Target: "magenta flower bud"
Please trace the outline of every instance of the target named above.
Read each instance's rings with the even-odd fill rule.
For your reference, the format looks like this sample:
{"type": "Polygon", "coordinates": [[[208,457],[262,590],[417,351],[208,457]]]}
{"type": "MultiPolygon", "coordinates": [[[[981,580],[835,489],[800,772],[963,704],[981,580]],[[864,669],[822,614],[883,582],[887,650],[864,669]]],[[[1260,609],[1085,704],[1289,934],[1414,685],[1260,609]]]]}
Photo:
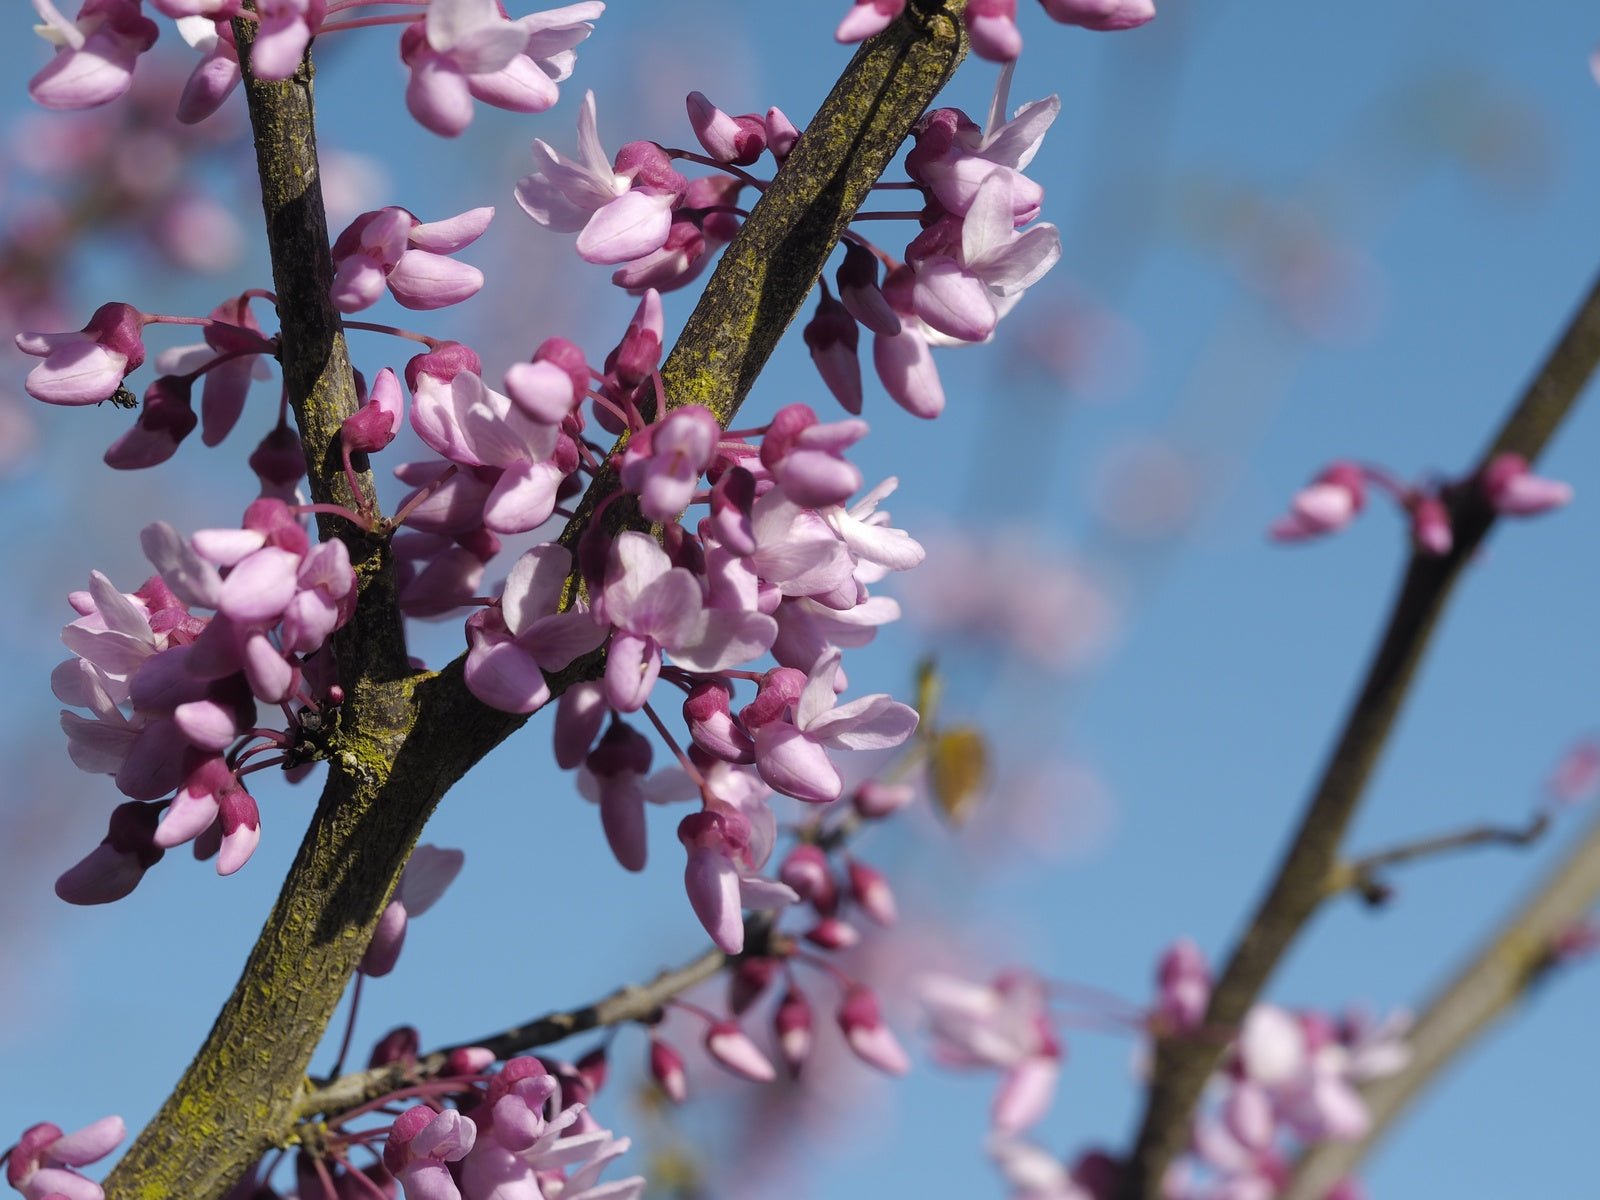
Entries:
{"type": "Polygon", "coordinates": [[[192,381],[185,377],[168,375],[159,377],[146,388],[140,414],[133,428],[116,440],[105,452],[104,461],[115,470],[139,469],[156,465],[171,458],[180,443],[198,425],[198,418],[192,409],[191,396],[192,381]]]}
{"type": "Polygon", "coordinates": [[[675,198],[682,198],[687,192],[689,182],[673,165],[673,159],[661,146],[653,142],[640,140],[628,143],[620,148],[614,162],[615,173],[630,177],[634,189],[645,188],[669,194],[675,198]]]}
{"type": "Polygon", "coordinates": [[[280,425],[266,435],[249,457],[248,464],[261,481],[264,493],[282,498],[292,495],[300,479],[306,475],[306,469],[302,444],[298,434],[292,426],[280,425]]]}
{"type": "Polygon", "coordinates": [[[574,388],[571,374],[558,364],[546,360],[514,364],[505,374],[505,392],[521,411],[536,422],[549,425],[559,425],[572,415],[583,396],[583,392],[574,388]]]}
{"type": "Polygon", "coordinates": [[[486,1070],[495,1060],[494,1052],[485,1047],[462,1047],[451,1051],[447,1057],[446,1073],[452,1075],[476,1075],[486,1070]]]}
{"type": "Polygon", "coordinates": [[[5,1155],[5,1180],[30,1200],[94,1200],[102,1195],[101,1188],[73,1170],[104,1158],[125,1136],[125,1127],[120,1116],[107,1116],[67,1135],[53,1123],[39,1123],[26,1129],[17,1142],[5,1155]]]}
{"type": "Polygon", "coordinates": [[[802,335],[817,369],[829,391],[847,412],[858,415],[862,410],[863,396],[860,363],[858,354],[859,332],[856,322],[841,302],[824,293],[812,320],[804,327],[802,335]]]}
{"type": "Polygon", "coordinates": [[[1135,28],[1152,20],[1156,14],[1153,0],[1039,0],[1048,16],[1060,23],[1079,26],[1096,31],[1120,31],[1135,28]]]}
{"type": "Polygon", "coordinates": [[[842,44],[850,44],[862,41],[884,30],[904,10],[905,0],[855,0],[854,4],[835,31],[835,39],[842,44]]]}
{"type": "Polygon", "coordinates": [[[574,1066],[585,1081],[591,1093],[598,1093],[603,1087],[608,1078],[609,1067],[607,1046],[603,1043],[578,1059],[574,1066]]]}
{"type": "Polygon", "coordinates": [[[853,240],[845,240],[845,256],[835,274],[840,302],[850,315],[873,332],[892,336],[900,332],[901,321],[884,297],[879,285],[879,261],[871,251],[853,240]]]}
{"type": "Polygon", "coordinates": [[[743,166],[755,163],[766,149],[766,131],[762,119],[752,114],[737,117],[731,116],[716,106],[703,94],[697,91],[689,93],[686,103],[691,126],[708,155],[720,162],[743,166]]]}
{"type": "Polygon", "coordinates": [[[803,934],[806,940],[822,949],[836,951],[852,948],[860,943],[861,935],[855,927],[836,917],[829,916],[822,919],[803,934]]]}
{"type": "Polygon", "coordinates": [[[1016,0],[971,0],[963,14],[973,51],[980,57],[992,61],[1005,63],[1015,61],[1022,49],[1022,36],[1016,24],[1016,0]]]}
{"type": "Polygon", "coordinates": [[[798,702],[805,688],[807,680],[805,673],[793,668],[779,667],[768,671],[759,682],[757,697],[740,711],[740,724],[752,733],[763,725],[781,719],[785,711],[798,702]]]}
{"type": "Polygon", "coordinates": [[[415,1063],[420,1049],[420,1033],[414,1026],[402,1025],[388,1032],[375,1044],[368,1063],[369,1068],[376,1068],[396,1063],[415,1063]]]}
{"type": "Polygon", "coordinates": [[[781,164],[791,152],[801,133],[780,109],[773,107],[768,110],[764,120],[767,144],[775,159],[781,164]]]}
{"type": "Polygon", "coordinates": [[[572,685],[560,698],[554,725],[554,749],[557,765],[564,770],[572,770],[584,762],[610,708],[605,703],[603,685],[595,680],[572,685]]]}
{"type": "Polygon", "coordinates": [[[867,423],[855,419],[825,424],[818,423],[815,413],[805,404],[790,404],[776,413],[761,446],[761,460],[791,500],[804,507],[819,508],[843,502],[862,486],[860,470],[841,456],[843,451],[867,434],[867,423]]]}
{"type": "Polygon", "coordinates": [[[850,988],[838,1012],[838,1022],[852,1051],[865,1062],[889,1074],[901,1075],[909,1071],[909,1059],[893,1034],[883,1022],[875,994],[865,986],[855,985],[850,988]]]}
{"type": "Polygon", "coordinates": [[[391,1173],[398,1174],[404,1167],[409,1157],[409,1145],[419,1132],[429,1125],[437,1114],[435,1110],[426,1105],[417,1105],[398,1116],[390,1129],[383,1150],[384,1163],[391,1173]]]}
{"type": "Polygon", "coordinates": [[[734,1016],[742,1015],[760,998],[780,971],[781,966],[778,960],[770,958],[747,958],[740,961],[729,976],[729,1007],[734,1016]]]}
{"type": "Polygon", "coordinates": [[[404,416],[404,403],[398,379],[392,369],[385,367],[376,377],[366,402],[342,423],[340,432],[345,448],[352,453],[372,453],[383,449],[392,442],[398,432],[404,416]]]}
{"type": "Polygon", "coordinates": [[[1449,555],[1453,545],[1453,533],[1449,509],[1436,495],[1418,494],[1410,504],[1412,535],[1417,547],[1424,553],[1436,556],[1449,555]]]}
{"type": "Polygon", "coordinates": [[[676,1050],[659,1037],[652,1036],[649,1051],[649,1069],[652,1077],[663,1092],[675,1103],[681,1104],[687,1099],[687,1085],[683,1059],[676,1050]]]}
{"type": "Polygon", "coordinates": [[[1296,541],[1338,531],[1348,525],[1364,509],[1366,480],[1364,471],[1356,464],[1336,461],[1318,475],[1312,484],[1298,492],[1292,500],[1290,513],[1277,521],[1269,528],[1269,536],[1278,541],[1296,541]]]}
{"type": "Polygon", "coordinates": [[[14,339],[20,351],[45,360],[31,370],[25,382],[26,391],[37,399],[54,404],[75,405],[98,403],[110,398],[123,383],[124,378],[144,363],[145,349],[142,341],[143,313],[124,303],[108,303],[98,308],[81,331],[58,333],[20,333],[14,339]]]}
{"type": "Polygon", "coordinates": [[[659,293],[652,289],[645,293],[615,353],[615,371],[620,382],[627,388],[636,387],[652,376],[660,361],[664,332],[664,320],[659,293]]]}
{"type": "Polygon", "coordinates": [[[756,549],[752,518],[756,487],[754,475],[744,467],[733,467],[721,473],[712,489],[710,527],[712,534],[723,547],[732,553],[744,557],[754,554],[756,549]]]}
{"type": "MultiPolygon", "coordinates": [[[[699,276],[708,260],[712,244],[702,227],[681,214],[674,216],[667,237],[660,247],[621,266],[612,274],[612,284],[634,295],[641,295],[649,289],[665,292],[681,288],[699,276]]],[[[713,217],[720,219],[726,218],[729,214],[707,214],[705,220],[709,223],[713,217]]]]}
{"type": "Polygon", "coordinates": [[[415,356],[407,362],[405,376],[408,387],[415,393],[418,389],[420,380],[425,377],[446,385],[463,371],[482,376],[482,361],[475,352],[461,343],[447,342],[434,349],[415,356]]]}
{"type": "Polygon", "coordinates": [[[626,773],[643,775],[649,772],[653,755],[649,741],[621,719],[614,719],[597,746],[588,756],[584,764],[599,778],[610,778],[626,773]]]}
{"type": "Polygon", "coordinates": [[[754,763],[754,747],[749,737],[732,718],[729,708],[729,691],[724,683],[708,680],[696,685],[684,703],[683,714],[694,744],[715,759],[736,764],[754,763]]]}
{"type": "Polygon", "coordinates": [[[707,1051],[717,1063],[733,1073],[755,1082],[766,1083],[776,1080],[776,1072],[770,1061],[737,1024],[731,1021],[712,1023],[708,1028],[704,1043],[707,1051]]]}
{"type": "Polygon", "coordinates": [[[1480,478],[1480,485],[1485,496],[1495,510],[1503,515],[1522,516],[1533,515],[1566,505],[1572,499],[1573,491],[1569,484],[1532,475],[1525,457],[1512,453],[1503,453],[1495,457],[1484,470],[1480,478]]]}
{"type": "Polygon", "coordinates": [[[774,1011],[773,1023],[775,1036],[781,1053],[793,1078],[798,1076],[811,1051],[813,1040],[814,1019],[810,1004],[803,993],[791,985],[774,1011]]]}
{"type": "Polygon", "coordinates": [[[55,885],[57,897],[69,903],[84,905],[114,902],[132,892],[148,869],[162,858],[165,851],[153,841],[160,813],[160,805],[126,802],[116,807],[111,814],[107,836],[90,854],[59,877],[55,885]]]}
{"type": "MultiPolygon", "coordinates": [[[[672,523],[668,528],[680,528],[675,519],[689,506],[702,474],[714,458],[721,432],[715,416],[701,405],[689,405],[676,409],[632,438],[623,454],[620,476],[623,487],[639,494],[641,510],[650,521],[672,523]]],[[[623,359],[619,354],[619,371],[623,359]]]]}
{"type": "Polygon", "coordinates": [[[218,798],[218,816],[222,839],[216,866],[217,873],[222,876],[230,875],[241,869],[252,855],[260,840],[260,822],[258,808],[253,798],[241,787],[236,785],[230,790],[225,790],[218,798]]]}
{"type": "Polygon", "coordinates": [[[852,805],[859,815],[867,819],[879,819],[889,816],[910,804],[915,798],[916,792],[912,786],[901,784],[886,784],[875,781],[867,781],[860,785],[852,795],[852,805]]]}
{"type": "Polygon", "coordinates": [[[1202,951],[1192,940],[1185,938],[1178,940],[1163,953],[1158,965],[1158,997],[1155,1014],[1167,1033],[1182,1033],[1195,1030],[1203,1023],[1210,996],[1211,980],[1209,968],[1202,951]]]}
{"type": "Polygon", "coordinates": [[[785,858],[778,871],[778,878],[820,913],[830,913],[837,907],[838,893],[827,855],[816,844],[800,843],[793,848],[785,858]]]}
{"type": "Polygon", "coordinates": [[[855,901],[869,917],[882,926],[893,926],[898,916],[893,892],[885,876],[880,872],[856,859],[849,859],[847,868],[851,894],[855,901]]]}

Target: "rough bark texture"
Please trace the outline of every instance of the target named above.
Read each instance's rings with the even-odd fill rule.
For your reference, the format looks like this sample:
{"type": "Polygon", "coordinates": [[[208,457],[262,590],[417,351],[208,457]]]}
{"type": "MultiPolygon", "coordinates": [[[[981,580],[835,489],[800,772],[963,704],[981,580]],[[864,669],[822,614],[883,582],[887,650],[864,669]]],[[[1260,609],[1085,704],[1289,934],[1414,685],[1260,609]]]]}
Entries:
{"type": "MultiPolygon", "coordinates": [[[[1209,1028],[1232,1029],[1239,1024],[1289,946],[1324,899],[1346,829],[1388,737],[1437,620],[1457,578],[1494,523],[1495,514],[1470,485],[1449,498],[1456,543],[1448,556],[1413,553],[1377,652],[1291,844],[1268,889],[1217,982],[1206,1019],[1209,1028]]],[[[1121,1195],[1156,1200],[1165,1169],[1187,1144],[1194,1107],[1225,1046],[1215,1039],[1165,1039],[1159,1043],[1147,1105],[1121,1195]]],[[[1535,461],[1570,410],[1600,361],[1600,284],[1598,280],[1480,460],[1479,471],[1498,453],[1513,452],[1535,461]]]]}
{"type": "MultiPolygon", "coordinates": [[[[465,689],[460,658],[439,673],[408,674],[387,546],[335,519],[321,521],[323,535],[344,537],[363,587],[357,617],[335,643],[340,676],[349,697],[329,738],[329,779],[312,822],[269,920],[212,1031],[174,1092],[106,1182],[109,1200],[219,1197],[267,1150],[290,1140],[307,1093],[306,1067],[427,818],[450,785],[526,720],[481,706],[465,689]]],[[[959,18],[965,0],[913,0],[905,17],[858,52],[720,264],[664,369],[670,404],[705,403],[727,425],[806,296],[845,224],[966,50],[959,18]]],[[[282,85],[247,81],[283,332],[283,369],[305,445],[314,499],[351,504],[338,460],[337,427],[354,408],[353,384],[339,319],[327,299],[332,268],[317,176],[310,65],[282,85]]],[[[571,542],[615,481],[607,472],[594,482],[562,539],[571,542]]],[[[598,670],[593,656],[552,679],[553,691],[598,670]]],[[[250,30],[236,21],[241,49],[247,51],[250,30]]]]}

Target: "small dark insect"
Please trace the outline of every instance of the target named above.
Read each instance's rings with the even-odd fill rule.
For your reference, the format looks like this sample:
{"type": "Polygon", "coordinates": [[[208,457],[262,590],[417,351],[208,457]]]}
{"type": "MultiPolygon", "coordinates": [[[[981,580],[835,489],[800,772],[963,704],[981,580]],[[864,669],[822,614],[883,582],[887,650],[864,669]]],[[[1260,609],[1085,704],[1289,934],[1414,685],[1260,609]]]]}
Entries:
{"type": "Polygon", "coordinates": [[[120,385],[115,392],[109,397],[110,402],[116,407],[130,410],[138,407],[139,401],[137,395],[124,385],[120,385]]]}

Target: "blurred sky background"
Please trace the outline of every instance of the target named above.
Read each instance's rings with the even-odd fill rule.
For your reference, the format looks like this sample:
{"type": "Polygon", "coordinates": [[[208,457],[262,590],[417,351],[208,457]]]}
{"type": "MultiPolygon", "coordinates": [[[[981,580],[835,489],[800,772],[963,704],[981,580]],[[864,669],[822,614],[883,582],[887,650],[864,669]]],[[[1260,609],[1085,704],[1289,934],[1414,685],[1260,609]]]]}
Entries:
{"type": "MultiPolygon", "coordinates": [[[[1405,553],[1403,523],[1380,501],[1345,535],[1311,547],[1273,547],[1263,533],[1294,492],[1332,457],[1354,456],[1414,478],[1468,467],[1600,265],[1600,90],[1589,70],[1600,8],[1564,0],[1524,13],[1486,2],[1290,5],[1166,1],[1155,24],[1133,34],[1095,35],[1056,26],[1027,4],[1013,104],[1058,91],[1063,111],[1033,165],[1065,255],[986,347],[939,354],[950,405],[933,424],[908,417],[869,378],[863,472],[902,480],[889,508],[933,552],[924,568],[889,585],[909,615],[849,662],[853,690],[909,692],[913,659],[932,651],[947,671],[946,715],[982,725],[995,743],[995,786],[959,832],[922,806],[859,845],[896,882],[903,926],[882,944],[877,978],[918,1065],[907,1086],[891,1086],[840,1054],[831,1028],[813,1081],[785,1099],[694,1065],[690,1088],[711,1101],[669,1122],[631,1100],[646,1039],[623,1029],[599,1118],[636,1140],[630,1170],[672,1151],[725,1167],[709,1194],[735,1197],[999,1194],[982,1146],[993,1078],[952,1076],[929,1064],[903,975],[935,961],[986,976],[1012,962],[1146,1002],[1158,953],[1181,934],[1224,956],[1292,824],[1372,647],[1405,553]]],[[[175,851],[118,905],[74,910],[54,900],[50,881],[101,838],[115,789],[69,767],[48,684],[71,591],[97,566],[129,591],[145,577],[136,530],[156,518],[187,528],[234,524],[255,488],[242,460],[274,419],[276,383],[256,388],[241,428],[217,451],[190,440],[164,468],[116,476],[98,464],[128,414],[46,408],[18,398],[25,362],[5,359],[1,547],[10,581],[0,814],[0,1144],[37,1119],[71,1128],[111,1111],[140,1127],[175,1081],[231,986],[293,854],[317,788],[262,787],[263,843],[247,869],[227,881],[175,851]]],[[[436,318],[383,306],[366,315],[472,341],[492,379],[549,335],[569,335],[599,361],[635,305],[509,199],[535,135],[570,153],[582,90],[595,88],[606,148],[637,138],[691,146],[682,97],[697,88],[733,113],[779,106],[802,125],[850,55],[830,38],[846,3],[614,2],[589,41],[556,110],[530,118],[480,108],[466,137],[444,143],[409,120],[393,29],[338,36],[318,46],[322,141],[343,214],[398,203],[427,219],[497,204],[492,232],[463,255],[490,276],[481,296],[436,318]]],[[[549,719],[537,716],[444,801],[424,840],[465,849],[468,868],[439,906],[415,924],[397,972],[366,987],[358,1048],[401,1021],[419,1025],[425,1046],[458,1041],[597,995],[696,954],[706,941],[683,896],[675,813],[653,813],[651,868],[631,877],[611,861],[594,811],[548,760],[549,719]]],[[[1449,611],[1353,832],[1359,850],[1486,820],[1522,821],[1564,748],[1596,729],[1600,423],[1591,395],[1540,466],[1578,489],[1569,510],[1498,530],[1449,611]]],[[[1591,1196],[1600,975],[1586,965],[1561,975],[1462,1061],[1364,1171],[1375,1196],[1591,1196]]],[[[1417,1005],[1558,855],[1580,814],[1531,851],[1488,851],[1409,867],[1383,911],[1333,902],[1272,982],[1271,997],[1290,1006],[1417,1005]]],[[[208,150],[198,185],[239,217],[238,262],[198,282],[147,245],[94,242],[69,263],[61,328],[77,328],[103,300],[199,314],[244,287],[269,285],[247,145],[208,150]]],[[[1035,1136],[1060,1152],[1125,1143],[1139,1108],[1129,1037],[1074,1033],[1058,1102],[1035,1136]]],[[[46,55],[19,3],[0,51],[7,79],[0,221],[38,213],[42,163],[77,118],[42,117],[24,87],[46,55]]],[[[796,400],[835,413],[794,330],[745,407],[754,419],[796,400]]],[[[944,99],[982,119],[997,69],[969,60],[944,99]]],[[[424,629],[416,650],[438,666],[463,646],[456,622],[424,629]]],[[[353,349],[367,377],[406,353],[367,335],[353,349]]],[[[157,140],[123,151],[131,174],[163,169],[157,140]]],[[[190,59],[168,27],[161,44],[180,80],[190,59]]],[[[667,1036],[688,1049],[694,1026],[674,1016],[667,1036]]],[[[693,293],[668,303],[670,337],[693,293]]],[[[380,472],[408,457],[399,444],[375,462],[380,472]]],[[[910,233],[869,228],[895,251],[910,233]]],[[[242,122],[240,96],[215,120],[242,122]]]]}

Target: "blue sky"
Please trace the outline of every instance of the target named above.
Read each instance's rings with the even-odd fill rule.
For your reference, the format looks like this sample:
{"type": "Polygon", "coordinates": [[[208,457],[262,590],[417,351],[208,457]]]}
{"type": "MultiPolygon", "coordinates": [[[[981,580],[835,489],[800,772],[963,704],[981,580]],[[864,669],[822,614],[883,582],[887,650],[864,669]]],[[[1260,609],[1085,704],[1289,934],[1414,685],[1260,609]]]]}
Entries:
{"type": "MultiPolygon", "coordinates": [[[[995,797],[960,834],[921,814],[863,844],[862,855],[895,873],[911,948],[958,933],[980,971],[1014,961],[1144,1000],[1161,947],[1185,933],[1220,957],[1266,876],[1361,672],[1403,559],[1403,529],[1380,504],[1338,540],[1274,548],[1262,532],[1293,492],[1332,457],[1357,456],[1413,478],[1469,465],[1600,264],[1600,94],[1585,61],[1600,32],[1593,5],[1567,0],[1520,21],[1501,4],[1358,3],[1323,7],[1169,2],[1147,30],[1108,38],[1057,28],[1027,5],[1014,103],[1058,91],[1063,111],[1035,164],[1065,256],[988,347],[941,356],[950,407],[937,423],[916,423],[869,384],[863,472],[901,477],[892,511],[913,534],[955,530],[1075,565],[1096,589],[1066,606],[1059,636],[1082,632],[1100,595],[1116,613],[1115,634],[1073,672],[1048,671],[1049,632],[1005,653],[904,622],[850,666],[857,689],[907,691],[911,659],[931,649],[948,665],[948,710],[991,731],[1001,771],[995,797]],[[1030,364],[1024,331],[1101,355],[1112,383],[1082,390],[1030,364]],[[1131,534],[1126,495],[1149,500],[1157,479],[1174,497],[1131,534]],[[1337,267],[1332,304],[1303,301],[1321,263],[1337,267]],[[1140,462],[1178,470],[1130,477],[1140,462]]],[[[102,910],[66,910],[47,883],[99,837],[113,789],[66,768],[47,682],[69,591],[95,566],[134,582],[137,525],[159,517],[192,527],[233,522],[251,488],[239,471],[253,434],[139,477],[110,477],[97,459],[121,423],[112,413],[41,410],[35,458],[0,484],[11,519],[0,531],[14,575],[5,733],[17,766],[0,802],[16,830],[1,891],[0,1135],[46,1117],[67,1127],[115,1110],[136,1125],[152,1113],[226,995],[292,853],[313,792],[268,792],[263,847],[244,873],[222,882],[174,854],[126,901],[102,910]]],[[[493,202],[496,227],[467,257],[491,275],[484,294],[432,328],[473,339],[502,367],[557,332],[602,355],[633,305],[509,202],[534,135],[568,150],[581,89],[596,89],[604,141],[687,142],[681,96],[698,88],[733,112],[778,105],[802,122],[848,57],[829,37],[843,4],[619,3],[602,20],[556,110],[532,119],[487,112],[454,144],[419,132],[399,106],[404,81],[386,30],[327,47],[319,78],[325,143],[379,160],[389,183],[372,199],[436,217],[493,202]]],[[[362,1036],[411,1020],[431,1045],[602,993],[696,952],[703,940],[682,897],[672,817],[658,813],[651,869],[628,877],[609,860],[594,813],[547,763],[547,723],[536,719],[452,793],[425,836],[467,850],[467,872],[415,929],[397,973],[368,989],[362,1036]]],[[[1499,530],[1454,600],[1353,833],[1362,849],[1487,819],[1521,820],[1550,765],[1574,738],[1595,730],[1600,650],[1592,633],[1600,418],[1581,406],[1541,467],[1578,489],[1570,510],[1499,530]]],[[[1468,1056],[1367,1168],[1374,1195],[1584,1195],[1600,1048],[1591,1034],[1597,976],[1583,967],[1553,982],[1468,1056]]],[[[921,1059],[909,1085],[891,1089],[843,1063],[785,1145],[785,1171],[743,1169],[727,1196],[996,1193],[981,1147],[990,1081],[945,1076],[921,1059]]],[[[1410,868],[1384,912],[1331,904],[1274,980],[1271,996],[1290,1005],[1417,1004],[1551,860],[1579,817],[1534,851],[1474,855],[1410,868]]],[[[1137,1106],[1129,1040],[1074,1032],[1059,1101],[1038,1136],[1061,1151],[1125,1139],[1137,1106]]],[[[200,311],[259,274],[197,288],[158,278],[126,254],[99,253],[81,265],[81,314],[107,298],[200,311]]],[[[717,1155],[755,1093],[699,1072],[692,1082],[723,1099],[685,1117],[682,1137],[717,1155]]],[[[745,411],[829,402],[792,336],[745,411]]],[[[22,83],[43,51],[20,37],[5,42],[8,115],[27,109],[22,83]]],[[[995,71],[969,62],[945,101],[982,113],[995,71]]],[[[600,1110],[619,1131],[663,1137],[617,1085],[600,1110]]],[[[214,168],[210,182],[257,235],[246,181],[214,168]]],[[[447,625],[418,641],[435,664],[462,644],[447,625]]],[[[641,1062],[644,1039],[625,1030],[615,1046],[619,1066],[641,1062]]],[[[388,348],[365,340],[355,350],[370,374],[388,348]]],[[[917,612],[916,576],[895,591],[917,612]]],[[[1033,586],[997,571],[992,587],[1033,586]]]]}

